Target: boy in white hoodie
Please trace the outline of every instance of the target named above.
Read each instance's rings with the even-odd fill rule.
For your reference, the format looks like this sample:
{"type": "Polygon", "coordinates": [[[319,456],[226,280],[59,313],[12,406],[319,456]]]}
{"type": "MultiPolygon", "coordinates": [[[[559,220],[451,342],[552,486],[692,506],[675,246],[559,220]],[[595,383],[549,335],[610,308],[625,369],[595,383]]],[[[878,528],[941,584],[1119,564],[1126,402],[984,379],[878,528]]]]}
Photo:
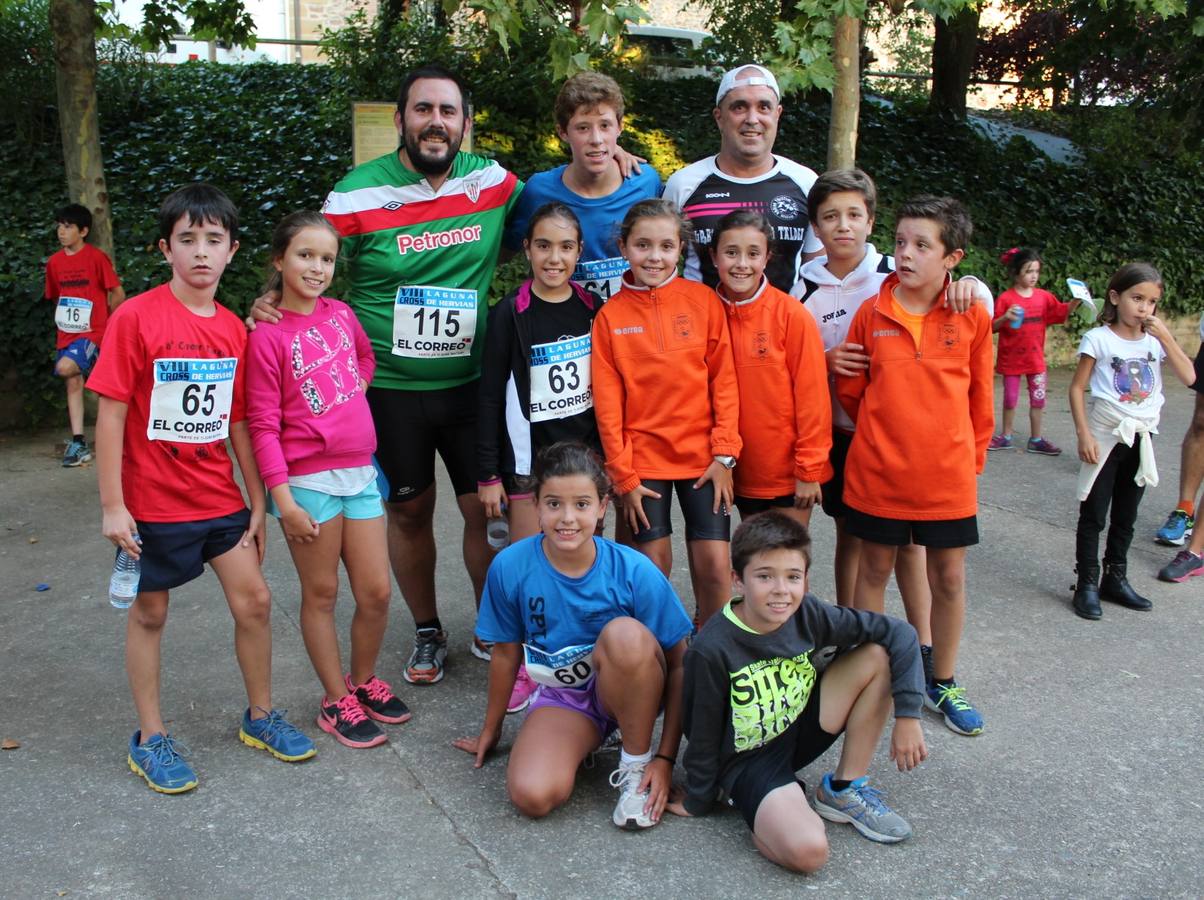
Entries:
{"type": "MultiPolygon", "coordinates": [[[[833,386],[837,375],[857,375],[870,364],[862,346],[845,340],[854,315],[865,301],[877,296],[882,282],[894,268],[893,257],[882,255],[868,240],[874,224],[877,194],[873,180],[860,169],[827,171],[816,180],[808,195],[808,211],[813,231],[823,244],[824,254],[806,262],[800,270],[800,279],[789,293],[801,299],[818,323],[825,349],[832,400],[833,440],[831,459],[835,477],[822,488],[822,510],[834,520],[836,529],[835,566],[837,603],[851,607],[860,551],[860,539],[844,532],[845,507],[842,499],[845,462],[855,425],[836,400],[833,386]]],[[[913,544],[899,550],[895,571],[908,619],[918,632],[927,680],[931,680],[931,597],[928,586],[924,548],[913,544]]],[[[993,310],[993,296],[985,284],[970,275],[951,285],[945,302],[962,311],[978,300],[993,310]]]]}

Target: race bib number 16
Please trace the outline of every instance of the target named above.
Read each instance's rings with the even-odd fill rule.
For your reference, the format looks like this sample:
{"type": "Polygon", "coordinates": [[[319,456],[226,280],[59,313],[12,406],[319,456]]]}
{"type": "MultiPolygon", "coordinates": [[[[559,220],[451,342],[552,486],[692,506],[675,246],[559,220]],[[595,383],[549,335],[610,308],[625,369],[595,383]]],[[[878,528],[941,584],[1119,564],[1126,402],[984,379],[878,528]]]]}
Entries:
{"type": "Polygon", "coordinates": [[[238,360],[234,358],[206,359],[170,358],[154,360],[154,380],[151,395],[147,434],[148,440],[162,440],[183,443],[206,443],[227,439],[235,376],[238,360]]]}
{"type": "Polygon", "coordinates": [[[90,320],[93,306],[92,302],[86,299],[66,296],[61,296],[56,307],[55,320],[57,328],[66,333],[81,334],[90,331],[90,320]]]}
{"type": "Polygon", "coordinates": [[[421,286],[404,286],[398,289],[394,310],[392,354],[412,358],[444,358],[470,356],[474,342],[477,322],[478,298],[475,290],[421,286]]]}

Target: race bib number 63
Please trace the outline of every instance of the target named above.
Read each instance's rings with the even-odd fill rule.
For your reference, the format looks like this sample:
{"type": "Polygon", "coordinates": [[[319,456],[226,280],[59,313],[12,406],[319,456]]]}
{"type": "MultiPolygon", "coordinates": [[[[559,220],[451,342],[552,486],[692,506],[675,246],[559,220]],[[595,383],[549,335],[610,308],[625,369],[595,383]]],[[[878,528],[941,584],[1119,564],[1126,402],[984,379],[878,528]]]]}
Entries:
{"type": "Polygon", "coordinates": [[[148,440],[162,440],[184,443],[206,443],[227,439],[235,376],[238,360],[234,358],[206,359],[184,358],[155,359],[153,365],[154,380],[151,395],[147,434],[148,440]]]}

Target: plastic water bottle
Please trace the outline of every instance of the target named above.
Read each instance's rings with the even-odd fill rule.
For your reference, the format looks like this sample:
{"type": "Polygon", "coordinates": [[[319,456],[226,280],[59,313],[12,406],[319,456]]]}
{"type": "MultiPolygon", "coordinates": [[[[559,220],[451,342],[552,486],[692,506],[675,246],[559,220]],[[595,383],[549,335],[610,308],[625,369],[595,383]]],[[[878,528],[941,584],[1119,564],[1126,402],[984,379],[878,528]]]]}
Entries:
{"type": "Polygon", "coordinates": [[[504,549],[510,542],[510,534],[509,525],[503,509],[503,515],[498,517],[491,517],[487,519],[486,530],[487,541],[490,547],[496,550],[504,549]]]}
{"type": "MultiPolygon", "coordinates": [[[[131,607],[137,595],[140,581],[140,559],[132,557],[122,548],[116,558],[109,586],[109,597],[111,605],[115,608],[124,610],[131,607]]],[[[141,544],[139,537],[135,533],[134,540],[141,544]]]]}
{"type": "Polygon", "coordinates": [[[1009,326],[1013,329],[1019,329],[1023,323],[1024,315],[1024,307],[1019,305],[1015,305],[1010,309],[1017,314],[1016,318],[1012,319],[1009,326]]]}

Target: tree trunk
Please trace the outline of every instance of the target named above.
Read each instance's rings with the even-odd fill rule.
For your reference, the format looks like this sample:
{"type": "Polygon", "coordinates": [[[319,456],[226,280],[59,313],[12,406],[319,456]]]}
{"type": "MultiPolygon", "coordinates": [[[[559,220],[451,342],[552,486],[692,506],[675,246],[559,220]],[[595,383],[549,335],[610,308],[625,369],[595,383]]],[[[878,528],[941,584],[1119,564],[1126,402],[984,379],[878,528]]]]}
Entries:
{"type": "Polygon", "coordinates": [[[832,95],[827,166],[829,170],[854,168],[856,160],[860,95],[859,84],[860,22],[857,18],[842,16],[837,19],[833,39],[833,60],[836,71],[836,79],[832,95]]]}
{"type": "Polygon", "coordinates": [[[87,207],[94,218],[89,240],[113,258],[113,243],[108,194],[104,175],[98,124],[96,83],[95,12],[94,0],[50,0],[49,15],[54,44],[59,118],[69,198],[87,207]]]}
{"type": "Polygon", "coordinates": [[[935,21],[935,32],[932,56],[932,84],[929,107],[932,111],[962,119],[966,118],[966,94],[976,51],[979,10],[968,8],[954,15],[947,21],[937,17],[935,21]]]}

